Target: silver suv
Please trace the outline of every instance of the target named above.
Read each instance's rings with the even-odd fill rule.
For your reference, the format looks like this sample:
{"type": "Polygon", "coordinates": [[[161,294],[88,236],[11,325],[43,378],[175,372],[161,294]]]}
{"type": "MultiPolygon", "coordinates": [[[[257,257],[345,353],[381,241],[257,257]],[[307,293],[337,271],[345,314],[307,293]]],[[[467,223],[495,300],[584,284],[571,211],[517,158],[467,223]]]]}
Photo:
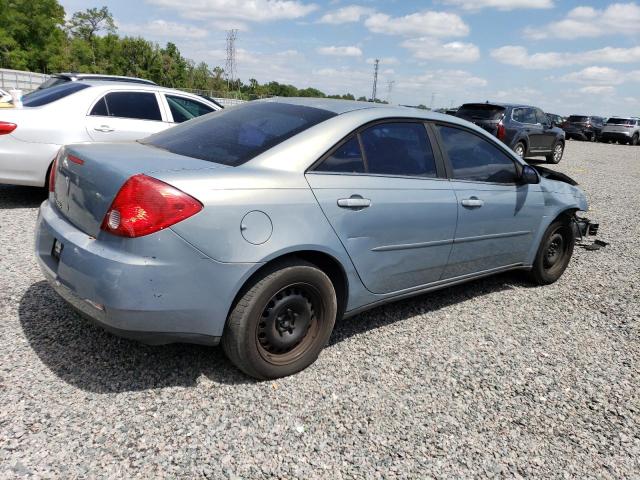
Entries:
{"type": "Polygon", "coordinates": [[[601,137],[601,142],[619,142],[634,145],[638,145],[640,142],[640,118],[636,117],[630,117],[626,118],[618,117],[610,117],[602,130],[601,137]]]}

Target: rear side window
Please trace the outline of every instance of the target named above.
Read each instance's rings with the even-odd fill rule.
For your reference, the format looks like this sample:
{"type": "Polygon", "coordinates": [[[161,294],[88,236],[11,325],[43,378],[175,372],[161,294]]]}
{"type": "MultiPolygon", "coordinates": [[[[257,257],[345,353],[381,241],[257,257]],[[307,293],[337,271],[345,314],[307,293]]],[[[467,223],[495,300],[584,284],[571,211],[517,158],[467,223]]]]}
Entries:
{"type": "Polygon", "coordinates": [[[514,161],[499,149],[488,141],[476,135],[461,129],[438,125],[438,129],[442,138],[445,150],[453,170],[453,178],[459,180],[496,183],[516,183],[517,173],[514,161]]]}
{"type": "Polygon", "coordinates": [[[504,114],[505,108],[501,106],[486,104],[465,104],[456,112],[456,116],[469,120],[500,120],[504,114]]]}
{"type": "Polygon", "coordinates": [[[513,119],[518,122],[523,123],[531,124],[535,124],[539,121],[536,118],[535,110],[531,108],[516,108],[513,112],[513,119]]]}
{"type": "Polygon", "coordinates": [[[91,110],[90,115],[147,120],[161,121],[162,118],[155,93],[149,92],[111,92],[97,102],[91,110]]]}
{"type": "Polygon", "coordinates": [[[607,122],[608,125],[633,125],[636,123],[635,121],[630,119],[616,118],[610,118],[607,122]]]}
{"type": "Polygon", "coordinates": [[[168,95],[165,95],[168,104],[174,121],[176,123],[180,123],[203,115],[212,112],[212,108],[202,103],[184,97],[168,95]]]}
{"type": "Polygon", "coordinates": [[[233,108],[219,111],[210,115],[203,116],[146,138],[142,143],[158,147],[174,153],[230,166],[238,166],[290,138],[336,115],[332,112],[317,108],[273,102],[250,102],[233,108]]]}
{"type": "Polygon", "coordinates": [[[380,174],[413,176],[436,177],[436,167],[432,148],[424,125],[420,123],[403,123],[387,123],[376,125],[365,130],[361,134],[369,174],[380,174]]]}
{"type": "Polygon", "coordinates": [[[316,171],[325,172],[348,173],[364,173],[365,169],[359,142],[357,136],[354,136],[340,146],[315,169],[316,171]]]}
{"type": "Polygon", "coordinates": [[[589,118],[585,116],[583,116],[571,115],[568,119],[569,122],[580,123],[587,123],[589,118]]]}
{"type": "Polygon", "coordinates": [[[23,106],[30,107],[36,107],[46,105],[61,99],[89,87],[89,85],[75,82],[67,82],[60,85],[35,91],[28,94],[23,97],[23,106]]]}

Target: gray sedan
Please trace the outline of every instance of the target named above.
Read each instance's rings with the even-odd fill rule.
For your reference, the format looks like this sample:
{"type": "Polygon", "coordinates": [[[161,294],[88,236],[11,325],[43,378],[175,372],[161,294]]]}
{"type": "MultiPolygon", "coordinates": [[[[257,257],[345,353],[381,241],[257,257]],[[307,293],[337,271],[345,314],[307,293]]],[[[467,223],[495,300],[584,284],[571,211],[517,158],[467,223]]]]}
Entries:
{"type": "Polygon", "coordinates": [[[576,233],[589,231],[587,221],[575,215],[588,209],[585,196],[569,178],[540,167],[534,169],[485,131],[459,118],[411,109],[355,102],[312,99],[276,99],[253,102],[195,119],[135,143],[69,145],[59,153],[51,174],[49,199],[40,208],[35,249],[43,272],[55,290],[81,313],[114,333],[156,344],[182,341],[222,346],[232,362],[249,375],[262,379],[291,375],[313,363],[328,340],[336,321],[377,305],[508,270],[523,269],[536,284],[549,284],[561,277],[572,255],[576,233]]]}

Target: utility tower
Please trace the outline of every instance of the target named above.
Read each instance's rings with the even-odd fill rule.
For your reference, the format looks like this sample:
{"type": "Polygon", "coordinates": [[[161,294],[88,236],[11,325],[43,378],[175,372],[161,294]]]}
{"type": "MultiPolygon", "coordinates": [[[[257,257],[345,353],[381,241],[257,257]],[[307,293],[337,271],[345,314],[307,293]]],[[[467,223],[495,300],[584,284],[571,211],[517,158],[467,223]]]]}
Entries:
{"type": "Polygon", "coordinates": [[[379,64],[380,60],[379,59],[375,59],[374,64],[374,74],[373,83],[372,100],[375,104],[377,93],[377,84],[378,76],[379,64]]]}
{"type": "Polygon", "coordinates": [[[395,84],[395,80],[391,80],[387,81],[387,102],[391,103],[391,95],[394,84],[395,84]]]}
{"type": "Polygon", "coordinates": [[[236,66],[236,51],[235,44],[237,37],[238,29],[232,29],[227,31],[226,42],[226,54],[225,71],[227,79],[228,86],[230,89],[235,80],[236,66]]]}

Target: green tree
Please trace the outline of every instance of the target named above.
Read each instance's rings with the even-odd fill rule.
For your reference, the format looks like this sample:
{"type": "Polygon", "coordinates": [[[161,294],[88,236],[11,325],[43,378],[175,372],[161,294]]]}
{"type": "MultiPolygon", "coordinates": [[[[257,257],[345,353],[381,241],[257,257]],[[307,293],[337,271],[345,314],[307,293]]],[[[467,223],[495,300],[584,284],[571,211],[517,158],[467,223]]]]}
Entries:
{"type": "Polygon", "coordinates": [[[102,32],[110,34],[115,33],[117,29],[112,15],[106,6],[99,9],[95,8],[90,8],[80,12],[75,12],[72,17],[67,26],[70,33],[75,37],[81,38],[90,43],[91,43],[98,34],[102,32]]]}

